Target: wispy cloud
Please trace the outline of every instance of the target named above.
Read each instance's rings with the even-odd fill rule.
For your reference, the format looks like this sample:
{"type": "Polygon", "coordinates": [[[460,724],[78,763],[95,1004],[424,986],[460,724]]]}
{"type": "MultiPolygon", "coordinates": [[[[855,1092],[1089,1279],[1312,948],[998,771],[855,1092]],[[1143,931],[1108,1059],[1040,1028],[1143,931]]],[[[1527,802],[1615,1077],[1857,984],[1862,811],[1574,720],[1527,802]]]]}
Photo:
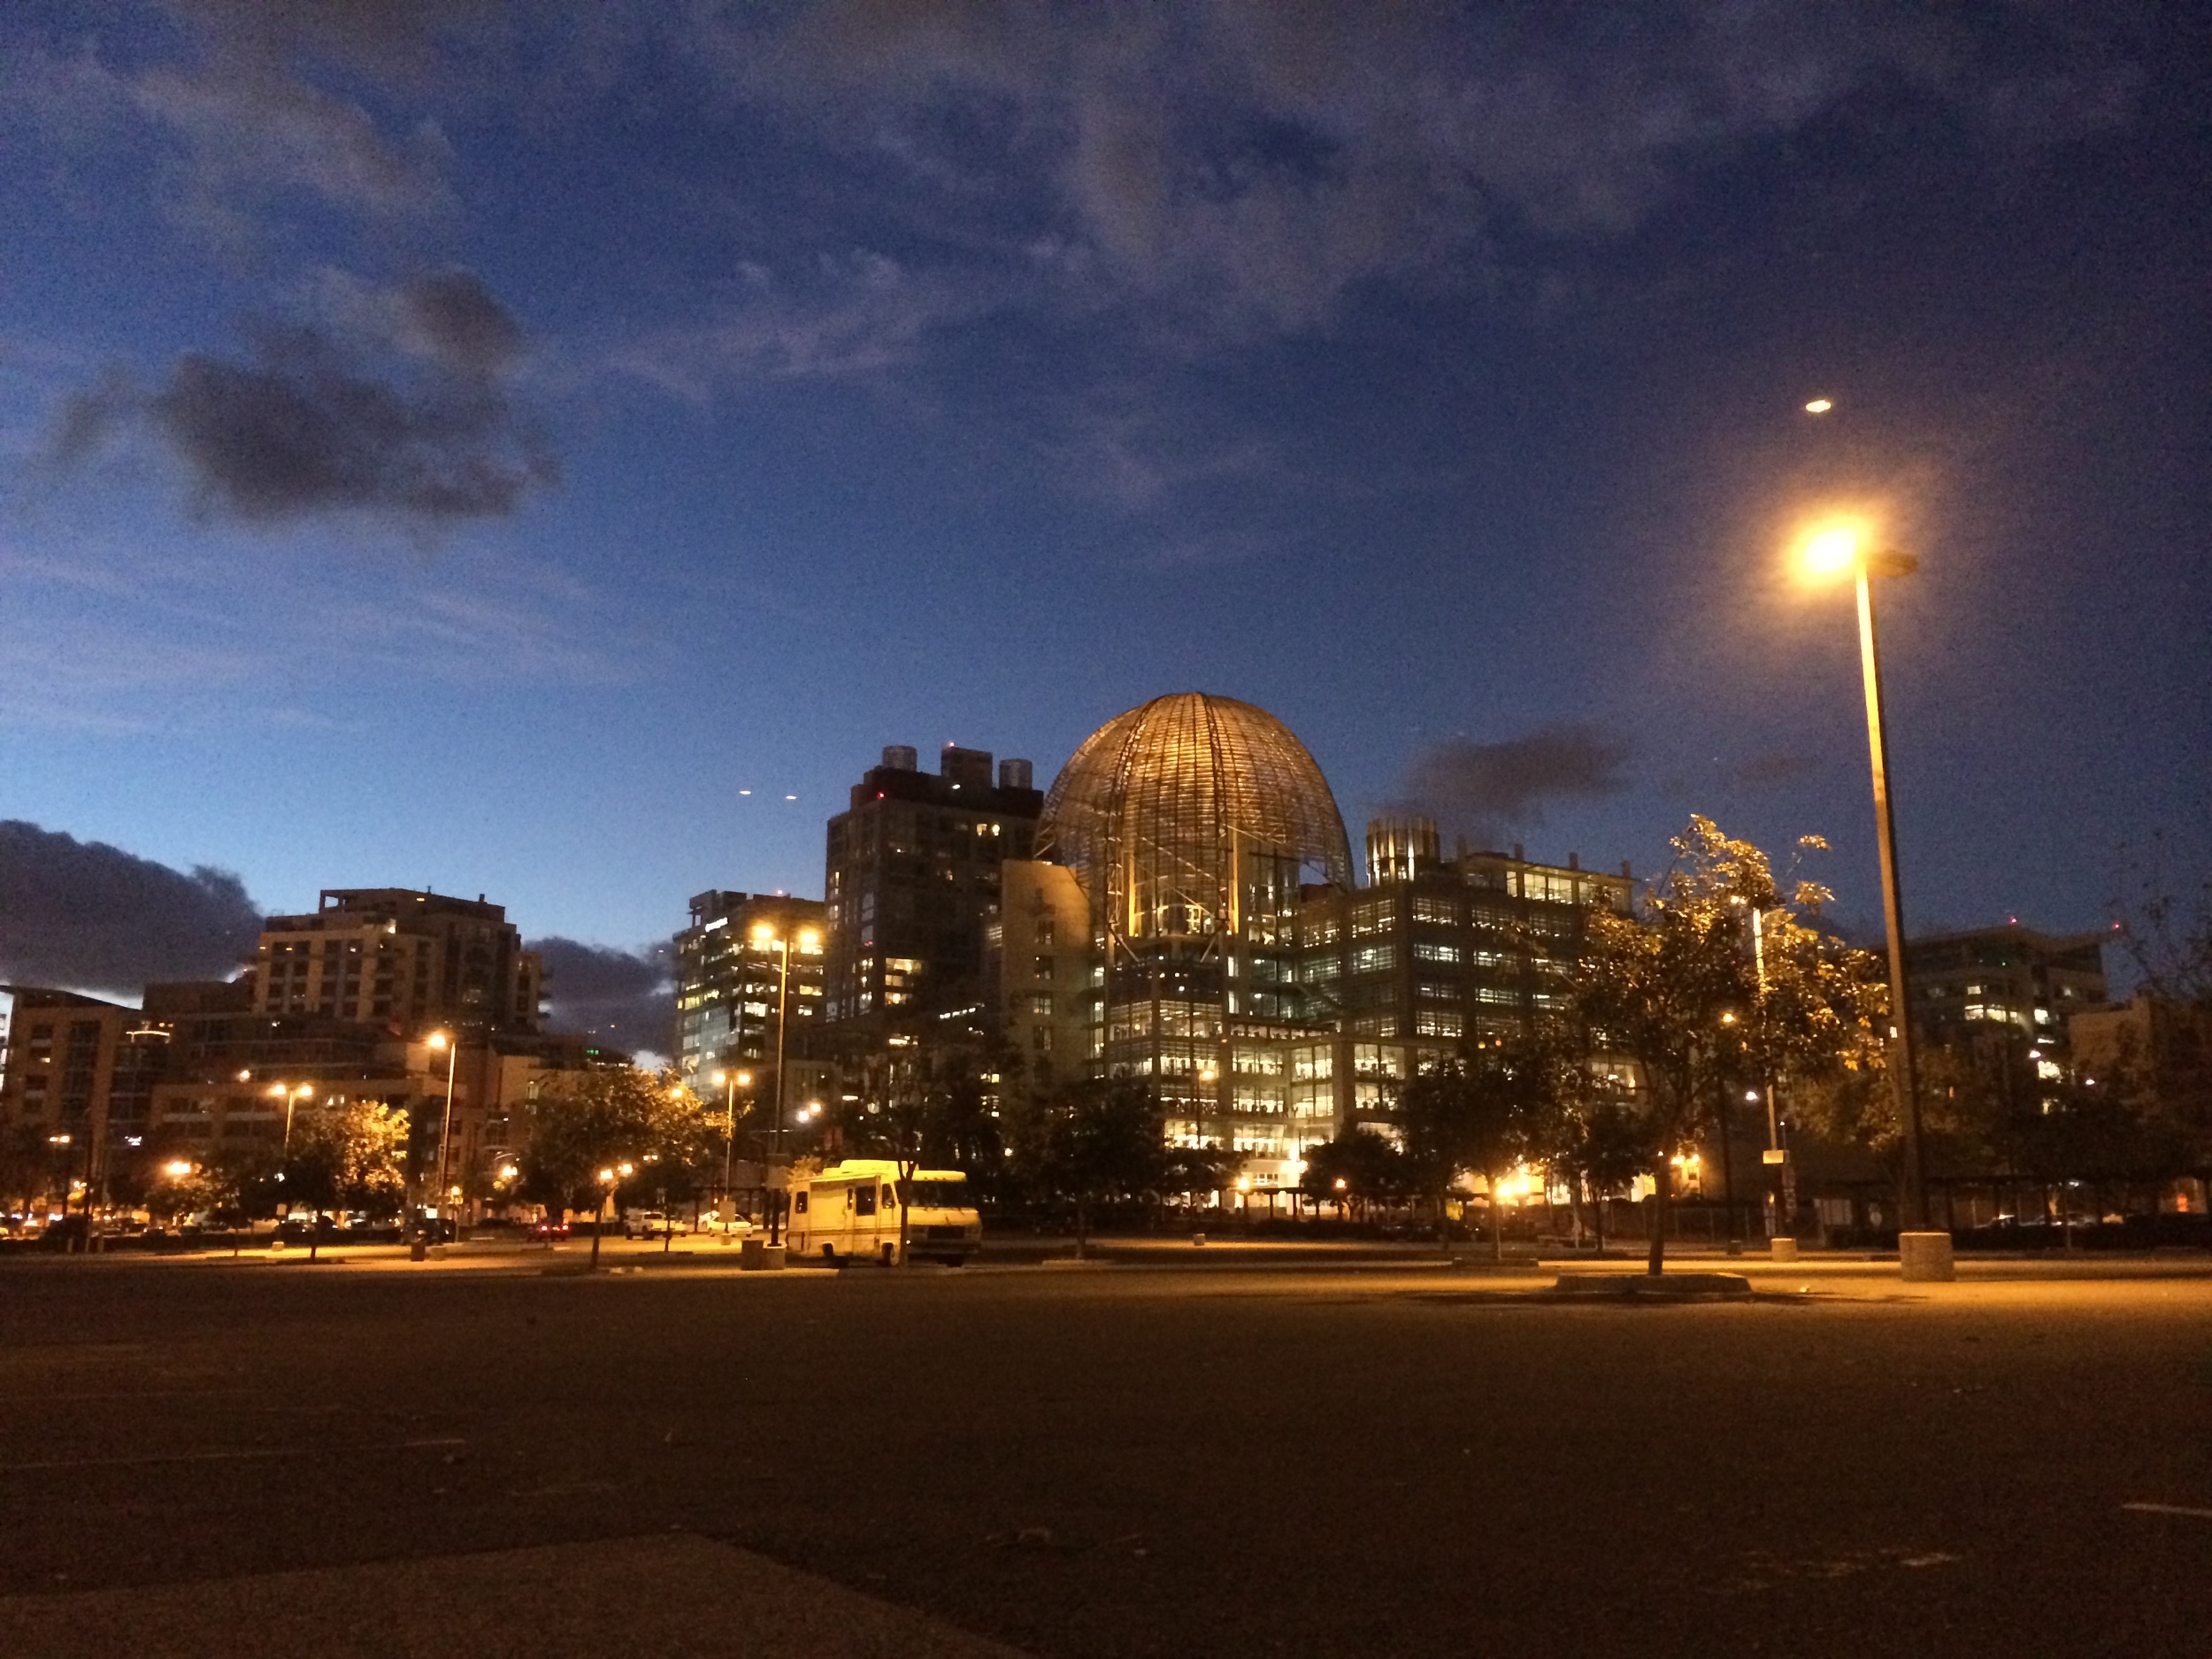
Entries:
{"type": "Polygon", "coordinates": [[[822,258],[793,273],[780,273],[755,262],[741,266],[741,293],[699,322],[658,330],[617,347],[609,354],[610,367],[695,402],[706,402],[718,390],[762,382],[813,379],[872,380],[918,361],[931,335],[977,319],[993,309],[1000,285],[991,280],[962,281],[950,272],[918,272],[881,253],[862,251],[822,258]]]}

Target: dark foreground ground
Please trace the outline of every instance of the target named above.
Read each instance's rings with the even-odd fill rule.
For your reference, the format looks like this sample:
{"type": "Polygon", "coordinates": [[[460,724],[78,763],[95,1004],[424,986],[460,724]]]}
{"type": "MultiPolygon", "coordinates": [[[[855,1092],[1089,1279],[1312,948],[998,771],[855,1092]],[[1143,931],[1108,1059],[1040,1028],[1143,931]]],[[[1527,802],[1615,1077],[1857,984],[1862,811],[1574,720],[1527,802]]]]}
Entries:
{"type": "Polygon", "coordinates": [[[1562,1305],[1508,1280],[1414,1264],[1145,1266],[757,1275],[661,1269],[584,1277],[399,1265],[50,1261],[0,1267],[0,1649],[59,1659],[74,1653],[950,1654],[989,1652],[980,1635],[1040,1655],[1340,1654],[2212,1655],[2212,1275],[2109,1263],[2097,1276],[1905,1286],[1875,1267],[1768,1274],[1751,1304],[1562,1305]]]}

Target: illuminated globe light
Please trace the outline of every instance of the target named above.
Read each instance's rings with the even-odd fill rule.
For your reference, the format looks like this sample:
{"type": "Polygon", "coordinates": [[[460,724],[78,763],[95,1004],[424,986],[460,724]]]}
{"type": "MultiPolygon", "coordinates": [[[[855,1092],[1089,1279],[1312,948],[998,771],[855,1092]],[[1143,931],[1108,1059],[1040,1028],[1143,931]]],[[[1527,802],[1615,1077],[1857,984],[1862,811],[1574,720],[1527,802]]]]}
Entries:
{"type": "Polygon", "coordinates": [[[1806,412],[1815,415],[1820,415],[1830,411],[1833,406],[1832,401],[1825,396],[1813,399],[1805,403],[1803,407],[1806,412]]]}
{"type": "Polygon", "coordinates": [[[1854,525],[1835,525],[1817,530],[1805,539],[1799,551],[1799,563],[1807,574],[1816,577],[1834,577],[1847,573],[1857,568],[1864,541],[1863,533],[1854,525]]]}

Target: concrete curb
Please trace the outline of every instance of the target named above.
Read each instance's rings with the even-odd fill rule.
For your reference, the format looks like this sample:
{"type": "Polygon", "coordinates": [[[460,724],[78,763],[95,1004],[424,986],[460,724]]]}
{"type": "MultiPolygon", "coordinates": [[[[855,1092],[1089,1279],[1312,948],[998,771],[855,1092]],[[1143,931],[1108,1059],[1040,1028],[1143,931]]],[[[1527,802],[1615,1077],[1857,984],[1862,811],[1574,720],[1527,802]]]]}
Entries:
{"type": "Polygon", "coordinates": [[[1594,1299],[1668,1301],[1747,1299],[1753,1294],[1749,1279],[1740,1274],[1701,1272],[1647,1274],[1563,1274],[1556,1278],[1553,1288],[1555,1294],[1594,1299]]]}

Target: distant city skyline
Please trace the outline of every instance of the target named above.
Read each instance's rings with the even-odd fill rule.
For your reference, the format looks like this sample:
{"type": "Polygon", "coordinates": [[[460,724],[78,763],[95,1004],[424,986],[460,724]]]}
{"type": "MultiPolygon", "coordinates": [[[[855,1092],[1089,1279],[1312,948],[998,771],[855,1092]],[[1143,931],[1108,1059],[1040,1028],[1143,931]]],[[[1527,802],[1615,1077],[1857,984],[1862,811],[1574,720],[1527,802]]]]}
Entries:
{"type": "Polygon", "coordinates": [[[2177,872],[2212,867],[2208,309],[2212,76],[2185,19],[2153,5],[1944,15],[1873,3],[1712,12],[1658,4],[1484,23],[1244,5],[964,12],[826,4],[728,17],[652,7],[321,9],[32,1],[0,20],[0,130],[22,164],[0,179],[1,819],[22,823],[0,882],[73,902],[129,872],[66,855],[60,836],[237,881],[202,886],[209,919],[310,909],[321,887],[391,885],[492,897],[531,939],[661,949],[707,888],[821,896],[824,825],[886,743],[1028,757],[1043,787],[1087,733],[1156,695],[1197,689],[1268,709],[1314,754],[1356,837],[1368,816],[1410,803],[1482,843],[1648,872],[1694,810],[1781,854],[1806,833],[1834,843],[1810,868],[1862,934],[1879,918],[1850,603],[1782,579],[1783,544],[1819,508],[1872,507],[1922,568],[1883,594],[1902,872],[1913,932],[2024,920],[2057,933],[2108,926],[2131,858],[2162,833],[2177,872]]]}

